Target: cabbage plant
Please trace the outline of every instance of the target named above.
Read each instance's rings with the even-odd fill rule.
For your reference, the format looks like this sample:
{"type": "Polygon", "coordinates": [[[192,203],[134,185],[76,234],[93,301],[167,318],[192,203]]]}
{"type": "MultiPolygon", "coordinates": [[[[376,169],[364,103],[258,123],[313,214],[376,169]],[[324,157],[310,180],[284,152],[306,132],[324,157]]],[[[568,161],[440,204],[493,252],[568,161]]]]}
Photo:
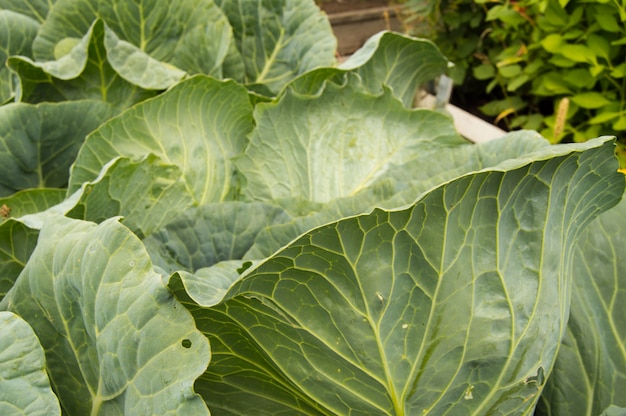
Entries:
{"type": "Polygon", "coordinates": [[[179,2],[69,0],[0,2],[0,18],[20,16],[1,41],[9,45],[0,110],[0,368],[0,414],[43,414],[408,415],[421,414],[619,414],[626,406],[622,392],[626,378],[624,283],[619,258],[622,239],[624,177],[617,170],[613,138],[601,137],[580,144],[552,145],[533,131],[516,132],[491,142],[473,145],[459,136],[447,114],[410,107],[416,87],[446,70],[449,64],[431,42],[388,32],[377,34],[341,65],[334,62],[334,41],[328,22],[312,2],[235,0],[179,2]]]}

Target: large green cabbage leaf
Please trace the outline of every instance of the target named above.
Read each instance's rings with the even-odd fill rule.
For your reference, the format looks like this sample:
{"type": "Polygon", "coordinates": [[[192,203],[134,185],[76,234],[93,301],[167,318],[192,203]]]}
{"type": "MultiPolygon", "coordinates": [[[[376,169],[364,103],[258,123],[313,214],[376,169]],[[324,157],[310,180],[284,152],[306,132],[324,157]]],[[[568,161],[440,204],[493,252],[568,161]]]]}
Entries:
{"type": "Polygon", "coordinates": [[[61,411],[58,400],[51,389],[49,380],[45,371],[45,359],[43,349],[31,327],[20,317],[10,312],[2,311],[0,315],[0,415],[48,416],[60,415],[61,411]]]}
{"type": "Polygon", "coordinates": [[[452,120],[445,115],[427,110],[407,110],[389,91],[376,95],[364,91],[354,77],[342,86],[329,82],[318,95],[302,95],[289,89],[275,102],[257,105],[255,112],[256,127],[250,137],[250,145],[235,163],[245,180],[243,194],[252,200],[275,201],[296,198],[315,203],[326,203],[334,199],[352,195],[368,187],[390,167],[418,157],[434,156],[452,147],[466,143],[455,131],[452,120]]]}
{"type": "Polygon", "coordinates": [[[433,43],[426,39],[418,39],[387,31],[383,31],[369,38],[364,45],[338,67],[344,70],[356,70],[370,91],[377,91],[380,84],[388,85],[393,91],[395,95],[401,99],[406,107],[411,107],[414,101],[417,88],[424,86],[426,82],[431,81],[443,73],[452,65],[433,43]]]}
{"type": "Polygon", "coordinates": [[[53,387],[65,412],[78,415],[151,414],[208,414],[205,403],[193,390],[193,382],[206,368],[210,354],[207,340],[196,328],[190,315],[172,296],[159,275],[155,273],[145,248],[133,233],[113,218],[99,225],[58,216],[47,221],[41,231],[37,247],[13,287],[0,304],[0,309],[15,312],[30,324],[45,350],[48,373],[53,387]]]}
{"type": "Polygon", "coordinates": [[[435,188],[406,209],[388,211],[377,209],[370,214],[342,219],[307,232],[245,274],[228,291],[220,304],[197,304],[203,293],[187,292],[181,276],[175,273],[169,284],[193,314],[199,329],[209,336],[213,353],[211,365],[195,385],[212,409],[223,414],[293,414],[413,415],[428,412],[435,414],[530,414],[548,377],[565,330],[570,301],[572,265],[577,237],[594,216],[616,204],[624,191],[624,179],[618,172],[612,142],[600,138],[580,145],[560,146],[496,169],[465,175],[435,188]]]}
{"type": "Polygon", "coordinates": [[[156,265],[169,273],[180,271],[194,272],[202,268],[209,267],[222,261],[242,259],[253,243],[257,234],[264,228],[274,224],[287,222],[291,217],[281,208],[268,204],[256,202],[249,203],[237,201],[220,202],[192,208],[182,213],[164,227],[146,238],[144,242],[156,265]]]}
{"type": "MultiPolygon", "coordinates": [[[[313,0],[216,0],[228,18],[233,29],[237,47],[244,65],[245,75],[242,80],[248,84],[260,84],[268,88],[271,93],[276,94],[293,78],[317,67],[334,65],[335,59],[336,41],[327,17],[320,11],[313,0]]],[[[225,67],[226,75],[240,79],[242,75],[225,67]]]]}
{"type": "Polygon", "coordinates": [[[201,204],[231,199],[234,191],[233,181],[234,167],[231,158],[242,152],[247,143],[247,135],[252,129],[252,106],[245,88],[233,81],[219,81],[209,77],[200,75],[181,82],[160,96],[137,105],[101,126],[87,138],[72,167],[69,188],[70,194],[79,189],[82,183],[96,179],[105,165],[117,157],[126,157],[136,162],[152,154],[158,156],[165,164],[172,165],[181,171],[185,186],[196,204],[201,204]]]}
{"type": "Polygon", "coordinates": [[[566,334],[560,349],[553,373],[548,381],[538,409],[537,415],[598,415],[610,405],[626,407],[626,289],[626,265],[624,258],[626,243],[626,199],[622,200],[618,206],[603,214],[584,231],[577,246],[574,261],[574,281],[571,310],[566,334]]]}

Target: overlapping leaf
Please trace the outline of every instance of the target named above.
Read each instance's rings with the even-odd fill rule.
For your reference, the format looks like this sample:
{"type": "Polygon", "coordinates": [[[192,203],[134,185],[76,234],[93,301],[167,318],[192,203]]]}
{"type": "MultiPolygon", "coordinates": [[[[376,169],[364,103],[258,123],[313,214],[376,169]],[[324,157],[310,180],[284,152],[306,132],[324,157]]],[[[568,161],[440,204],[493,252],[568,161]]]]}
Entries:
{"type": "Polygon", "coordinates": [[[329,83],[317,96],[301,95],[289,89],[277,102],[256,105],[255,113],[256,127],[250,138],[250,144],[244,155],[235,161],[246,181],[242,192],[252,200],[278,201],[290,198],[297,198],[314,203],[326,203],[337,198],[353,195],[369,186],[390,167],[420,156],[434,155],[466,142],[456,133],[451,119],[441,114],[426,110],[408,110],[387,90],[379,96],[362,91],[358,83],[349,82],[341,86],[329,83]]]}
{"type": "Polygon", "coordinates": [[[232,197],[234,168],[230,159],[241,152],[248,142],[246,136],[252,128],[252,107],[245,88],[232,81],[220,81],[204,76],[196,76],[180,83],[160,96],[139,104],[106,123],[88,137],[80,151],[72,168],[69,189],[74,192],[85,182],[94,180],[100,173],[103,166],[117,157],[126,157],[133,161],[138,161],[150,154],[156,155],[164,164],[176,166],[181,170],[184,183],[195,203],[200,204],[225,200],[232,197]]]}
{"type": "MultiPolygon", "coordinates": [[[[33,103],[45,101],[60,101],[84,99],[93,99],[110,103],[121,109],[129,107],[133,104],[155,95],[157,91],[144,89],[125,80],[110,64],[105,45],[105,39],[116,36],[99,19],[89,29],[83,37],[68,45],[69,50],[56,60],[37,62],[25,57],[13,57],[9,59],[9,66],[19,75],[22,92],[21,100],[33,103]]],[[[155,77],[164,78],[162,89],[181,79],[184,73],[170,69],[158,72],[158,68],[147,68],[155,77]]]]}
{"type": "Polygon", "coordinates": [[[158,77],[150,68],[157,68],[159,73],[166,74],[168,68],[189,74],[206,74],[223,77],[222,66],[225,61],[236,59],[236,51],[230,26],[225,16],[212,0],[188,0],[173,2],[161,2],[153,0],[143,0],[135,2],[123,0],[106,1],[100,0],[58,0],[51,9],[33,45],[36,60],[45,61],[61,58],[65,45],[82,38],[94,20],[102,19],[111,30],[105,41],[108,59],[114,69],[126,80],[145,89],[162,89],[172,86],[171,79],[158,77]]]}
{"type": "MultiPolygon", "coordinates": [[[[538,409],[537,415],[599,415],[609,405],[626,407],[626,325],[626,266],[624,262],[624,248],[626,244],[626,201],[622,200],[618,206],[603,214],[589,226],[581,237],[574,260],[574,281],[571,310],[567,331],[559,352],[553,373],[549,379],[538,409]]],[[[614,409],[615,414],[624,414],[614,409]]]]}
{"type": "Polygon", "coordinates": [[[13,103],[0,107],[0,197],[9,195],[22,189],[65,187],[68,181],[69,168],[76,156],[87,134],[96,128],[100,123],[109,118],[113,111],[109,104],[93,101],[76,101],[59,103],[44,103],[36,105],[13,103]]]}
{"type": "Polygon", "coordinates": [[[335,58],[336,41],[328,20],[312,0],[273,0],[269,1],[247,0],[217,0],[216,2],[222,9],[232,25],[237,46],[244,64],[245,72],[244,81],[249,84],[262,84],[275,94],[279,92],[285,84],[293,78],[317,67],[334,65],[335,58]]]}
{"type": "Polygon", "coordinates": [[[507,167],[463,176],[432,190],[412,206],[398,211],[375,210],[371,214],[348,218],[311,230],[259,265],[231,287],[221,304],[206,308],[194,303],[174,275],[171,285],[193,313],[199,328],[209,336],[213,350],[212,364],[196,385],[213,410],[226,414],[420,414],[424,413],[495,414],[531,412],[556,356],[557,345],[565,330],[571,283],[571,261],[577,236],[593,217],[617,203],[624,190],[624,180],[617,172],[612,143],[605,139],[551,149],[528,160],[511,161],[507,167]]]}
{"type": "Polygon", "coordinates": [[[45,361],[44,352],[38,338],[28,324],[18,316],[10,312],[0,312],[0,414],[7,415],[49,416],[60,415],[61,411],[58,400],[51,389],[49,380],[45,371],[45,361]]]}
{"type": "Polygon", "coordinates": [[[70,414],[208,414],[205,403],[193,390],[193,382],[203,371],[209,360],[209,350],[206,338],[196,330],[191,316],[171,295],[158,274],[154,272],[148,255],[140,241],[126,228],[113,219],[99,225],[59,217],[42,228],[39,243],[13,288],[0,304],[0,308],[17,313],[32,326],[46,353],[47,371],[64,410],[70,414]]]}
{"type": "Polygon", "coordinates": [[[428,153],[418,155],[404,164],[391,167],[371,186],[353,196],[335,199],[322,207],[319,211],[312,215],[296,218],[290,222],[267,227],[259,233],[253,245],[243,258],[250,259],[263,259],[304,232],[321,225],[345,217],[366,213],[377,207],[391,209],[400,207],[413,203],[423,192],[463,174],[495,166],[504,161],[528,156],[537,150],[545,152],[550,143],[534,132],[524,131],[511,133],[497,140],[476,144],[463,143],[457,146],[448,148],[434,156],[428,153]]]}

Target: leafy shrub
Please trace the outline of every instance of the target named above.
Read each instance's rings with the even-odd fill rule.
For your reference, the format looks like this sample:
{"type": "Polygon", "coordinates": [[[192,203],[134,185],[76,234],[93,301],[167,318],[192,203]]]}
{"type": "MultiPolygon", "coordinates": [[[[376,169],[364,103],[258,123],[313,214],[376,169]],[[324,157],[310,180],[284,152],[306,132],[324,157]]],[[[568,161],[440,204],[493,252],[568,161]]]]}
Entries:
{"type": "Polygon", "coordinates": [[[412,13],[413,33],[430,35],[459,69],[451,74],[458,84],[481,81],[491,101],[480,108],[484,114],[506,122],[507,128],[525,128],[536,129],[553,142],[566,141],[580,141],[603,134],[617,134],[623,141],[626,130],[626,7],[618,2],[594,1],[525,0],[512,2],[491,2],[480,0],[458,0],[431,2],[408,0],[406,6],[412,13]]]}
{"type": "MultiPolygon", "coordinates": [[[[499,140],[474,146],[459,137],[447,115],[409,107],[417,85],[445,71],[448,62],[431,42],[383,31],[339,67],[325,66],[307,53],[295,47],[298,35],[319,22],[318,16],[300,15],[290,8],[303,2],[277,1],[219,1],[240,41],[226,42],[228,36],[209,39],[202,25],[189,42],[217,51],[209,68],[148,48],[149,42],[132,43],[134,25],[110,22],[106,4],[93,1],[87,9],[99,12],[69,37],[40,29],[52,50],[70,52],[52,61],[10,56],[11,95],[27,101],[1,106],[0,291],[0,413],[77,414],[299,414],[532,413],[541,396],[541,409],[557,415],[575,395],[579,408],[626,406],[618,392],[624,383],[624,315],[615,299],[623,289],[623,273],[616,272],[617,258],[596,256],[590,247],[620,247],[624,233],[606,224],[623,220],[624,176],[618,173],[611,138],[601,138],[578,144],[553,146],[534,132],[512,133],[499,140]],[[593,348],[577,348],[589,325],[594,327],[593,348]],[[237,80],[219,78],[235,68],[247,68],[237,80]],[[585,390],[585,376],[597,377],[600,387],[585,390]],[[590,269],[600,293],[589,293],[590,269]],[[314,68],[304,69],[299,62],[306,55],[314,68]],[[260,32],[261,19],[277,31],[260,32]]],[[[118,2],[116,11],[130,12],[129,22],[154,22],[141,10],[159,11],[155,2],[118,2]]],[[[60,0],[51,7],[47,18],[59,22],[88,3],[83,0],[60,0]]],[[[49,2],[33,2],[30,9],[12,1],[13,12],[45,16],[49,2]]],[[[216,13],[214,31],[223,13],[210,2],[197,3],[216,13]]]]}

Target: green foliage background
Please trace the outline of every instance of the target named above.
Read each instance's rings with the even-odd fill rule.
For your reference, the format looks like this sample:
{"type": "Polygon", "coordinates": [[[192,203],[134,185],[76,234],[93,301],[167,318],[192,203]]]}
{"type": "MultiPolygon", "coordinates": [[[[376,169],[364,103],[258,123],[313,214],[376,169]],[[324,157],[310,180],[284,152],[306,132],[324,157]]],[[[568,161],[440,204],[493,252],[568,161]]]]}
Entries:
{"type": "MultiPolygon", "coordinates": [[[[538,130],[553,143],[564,141],[581,141],[601,135],[617,135],[623,147],[626,142],[626,4],[615,1],[544,0],[496,1],[474,0],[440,0],[436,1],[406,0],[406,21],[411,33],[431,38],[457,66],[449,73],[457,84],[461,94],[484,97],[483,102],[471,100],[467,103],[478,104],[482,113],[496,121],[502,121],[508,129],[525,128],[538,130]]],[[[626,158],[622,158],[622,167],[626,166],[626,158]]]]}

